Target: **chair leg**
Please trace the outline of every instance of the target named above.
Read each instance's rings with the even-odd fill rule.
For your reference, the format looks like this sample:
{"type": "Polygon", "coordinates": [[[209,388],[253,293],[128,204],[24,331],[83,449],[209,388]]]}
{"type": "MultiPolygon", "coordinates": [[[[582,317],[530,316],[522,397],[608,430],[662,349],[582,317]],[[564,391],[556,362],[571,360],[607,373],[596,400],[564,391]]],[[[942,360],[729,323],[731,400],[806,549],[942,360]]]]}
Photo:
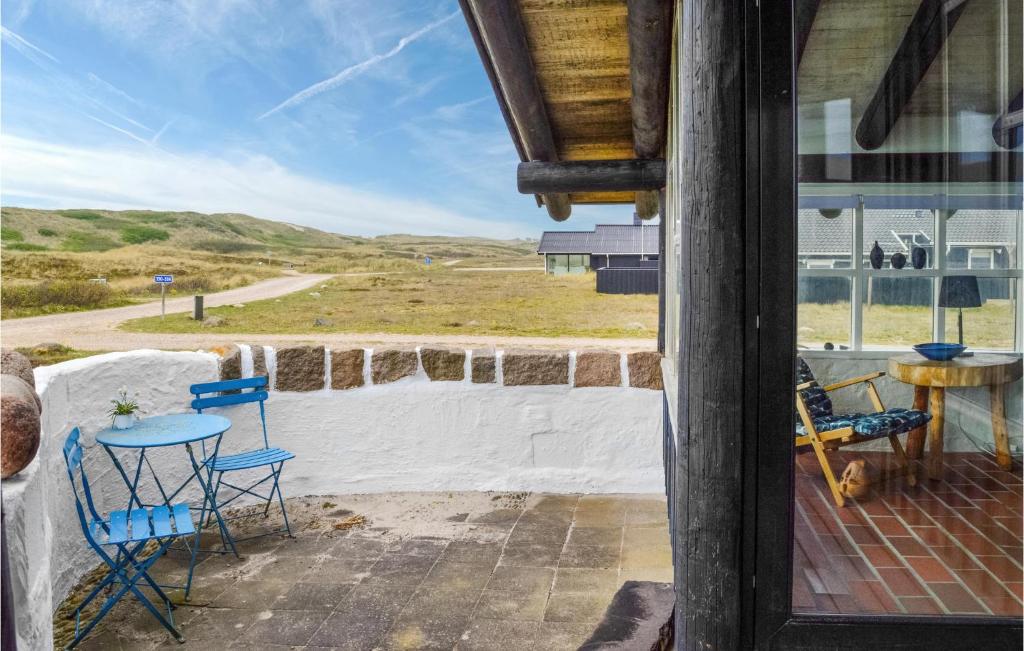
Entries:
{"type": "Polygon", "coordinates": [[[901,469],[901,474],[906,476],[910,486],[916,486],[916,475],[913,466],[910,462],[899,440],[898,435],[894,434],[890,434],[888,438],[898,464],[901,469]]]}
{"type": "MultiPolygon", "coordinates": [[[[282,461],[275,472],[274,487],[277,493],[278,500],[282,510],[282,514],[288,537],[292,537],[290,526],[287,516],[286,510],[279,482],[280,474],[283,469],[283,463],[282,461]]],[[[273,490],[270,497],[273,498],[273,490]]],[[[269,500],[268,502],[268,508],[269,506],[269,500]]]]}
{"type": "Polygon", "coordinates": [[[843,507],[845,503],[844,497],[839,489],[838,483],[830,465],[823,445],[817,436],[812,436],[811,443],[813,449],[819,461],[824,475],[836,503],[839,507],[843,507]]]}

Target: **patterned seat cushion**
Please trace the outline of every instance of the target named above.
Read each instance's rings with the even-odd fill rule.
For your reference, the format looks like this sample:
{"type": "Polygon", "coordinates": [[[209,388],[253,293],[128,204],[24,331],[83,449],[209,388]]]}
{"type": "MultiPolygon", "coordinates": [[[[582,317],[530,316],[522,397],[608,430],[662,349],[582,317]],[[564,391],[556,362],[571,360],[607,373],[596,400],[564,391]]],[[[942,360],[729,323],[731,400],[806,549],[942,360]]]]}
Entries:
{"type": "MultiPolygon", "coordinates": [[[[814,427],[819,433],[848,427],[852,427],[854,431],[861,436],[878,437],[904,433],[927,424],[931,418],[930,414],[922,411],[902,408],[892,408],[880,413],[831,415],[813,418],[814,427]]],[[[796,429],[798,437],[807,433],[803,424],[799,422],[796,429]]]]}
{"type": "MultiPolygon", "coordinates": [[[[833,412],[833,405],[827,393],[818,385],[812,372],[804,360],[797,357],[797,385],[813,382],[812,386],[799,392],[810,416],[814,419],[818,418],[831,417],[833,412]]],[[[800,420],[799,415],[796,420],[800,420]]]]}

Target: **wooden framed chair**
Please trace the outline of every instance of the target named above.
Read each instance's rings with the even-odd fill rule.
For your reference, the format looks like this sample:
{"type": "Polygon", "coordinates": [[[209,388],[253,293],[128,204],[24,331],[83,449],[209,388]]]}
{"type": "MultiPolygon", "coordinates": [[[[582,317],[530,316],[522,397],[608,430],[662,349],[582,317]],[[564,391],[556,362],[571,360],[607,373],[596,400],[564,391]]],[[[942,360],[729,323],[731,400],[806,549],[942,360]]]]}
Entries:
{"type": "Polygon", "coordinates": [[[796,446],[811,446],[819,462],[837,506],[844,507],[845,500],[825,452],[829,449],[835,449],[886,437],[889,441],[901,470],[899,475],[906,475],[911,486],[916,483],[916,477],[898,436],[925,425],[932,417],[926,412],[912,409],[896,408],[886,409],[872,380],[884,376],[885,372],[876,372],[823,386],[819,385],[803,358],[797,358],[796,406],[800,421],[796,427],[796,446]],[[829,392],[862,384],[866,385],[868,396],[876,411],[872,413],[834,414],[829,392]]]}

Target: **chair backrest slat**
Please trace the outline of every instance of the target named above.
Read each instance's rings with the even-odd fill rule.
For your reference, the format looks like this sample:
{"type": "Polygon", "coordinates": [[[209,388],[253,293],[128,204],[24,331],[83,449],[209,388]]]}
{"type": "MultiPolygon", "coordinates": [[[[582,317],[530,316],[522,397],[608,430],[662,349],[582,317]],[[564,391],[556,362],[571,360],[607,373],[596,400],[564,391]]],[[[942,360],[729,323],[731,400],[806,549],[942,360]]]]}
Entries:
{"type": "Polygon", "coordinates": [[[816,418],[833,415],[833,405],[827,393],[818,384],[810,368],[802,358],[797,357],[797,386],[811,381],[813,385],[798,392],[811,418],[816,418]]]}
{"type": "Polygon", "coordinates": [[[251,403],[258,402],[265,449],[270,447],[266,424],[264,404],[268,397],[269,380],[268,376],[258,376],[250,378],[195,384],[190,387],[190,392],[196,397],[191,403],[192,408],[201,413],[203,409],[251,403]],[[218,394],[207,397],[201,397],[205,394],[218,394]],[[241,391],[249,388],[253,391],[241,391]]]}
{"type": "Polygon", "coordinates": [[[267,376],[257,376],[249,378],[229,380],[195,384],[190,386],[189,392],[197,396],[207,393],[217,393],[252,388],[263,388],[268,386],[269,381],[267,376]]]}
{"type": "Polygon", "coordinates": [[[254,392],[222,395],[203,398],[197,398],[191,401],[191,407],[196,410],[257,402],[265,401],[268,397],[267,391],[256,391],[254,392]]]}
{"type": "Polygon", "coordinates": [[[94,505],[88,480],[83,461],[83,448],[80,441],[81,433],[79,427],[74,427],[66,438],[63,448],[65,460],[77,511],[83,532],[91,544],[95,544],[92,534],[93,530],[92,523],[98,522],[102,523],[102,519],[99,515],[94,505]],[[85,507],[80,497],[78,487],[79,481],[85,498],[85,507]],[[87,507],[89,515],[85,514],[87,507]]]}

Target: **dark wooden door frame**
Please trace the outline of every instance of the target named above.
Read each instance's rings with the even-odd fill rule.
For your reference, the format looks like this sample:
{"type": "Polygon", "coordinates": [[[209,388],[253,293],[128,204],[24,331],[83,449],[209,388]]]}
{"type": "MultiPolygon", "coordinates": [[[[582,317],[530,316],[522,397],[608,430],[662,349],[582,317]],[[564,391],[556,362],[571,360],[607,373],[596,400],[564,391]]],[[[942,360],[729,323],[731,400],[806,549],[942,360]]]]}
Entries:
{"type": "Polygon", "coordinates": [[[746,28],[748,222],[745,229],[748,306],[752,306],[756,334],[745,351],[744,376],[749,379],[744,402],[744,518],[742,621],[744,646],[767,649],[1019,649],[1023,635],[1020,620],[953,616],[934,617],[793,615],[791,605],[794,461],[793,438],[793,397],[796,330],[796,238],[797,178],[795,127],[794,3],[802,0],[759,0],[747,0],[748,16],[756,16],[746,28]]]}

